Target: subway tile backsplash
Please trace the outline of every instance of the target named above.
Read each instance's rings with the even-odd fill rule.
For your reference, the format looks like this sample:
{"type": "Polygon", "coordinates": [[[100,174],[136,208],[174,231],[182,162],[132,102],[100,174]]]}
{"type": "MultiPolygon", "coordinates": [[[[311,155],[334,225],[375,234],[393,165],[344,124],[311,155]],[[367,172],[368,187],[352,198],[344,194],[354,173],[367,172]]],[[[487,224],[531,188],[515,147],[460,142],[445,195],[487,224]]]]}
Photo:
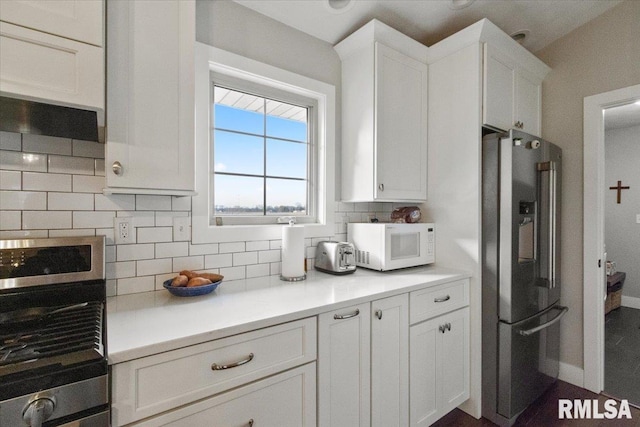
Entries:
{"type": "MultiPolygon", "coordinates": [[[[194,244],[187,240],[176,239],[173,235],[173,217],[191,215],[191,197],[136,195],[104,195],[105,177],[104,144],[35,135],[0,132],[0,238],[35,238],[69,236],[106,235],[106,256],[107,294],[112,295],[144,292],[162,289],[162,283],[183,269],[204,270],[225,275],[225,286],[234,286],[234,280],[281,274],[281,240],[266,240],[194,244]],[[132,244],[114,245],[113,217],[132,217],[136,233],[136,242],[132,244]]],[[[316,243],[322,239],[346,240],[347,222],[365,222],[374,217],[388,221],[393,205],[384,203],[348,203],[336,202],[334,235],[323,238],[305,239],[307,266],[312,269],[316,243]]]]}

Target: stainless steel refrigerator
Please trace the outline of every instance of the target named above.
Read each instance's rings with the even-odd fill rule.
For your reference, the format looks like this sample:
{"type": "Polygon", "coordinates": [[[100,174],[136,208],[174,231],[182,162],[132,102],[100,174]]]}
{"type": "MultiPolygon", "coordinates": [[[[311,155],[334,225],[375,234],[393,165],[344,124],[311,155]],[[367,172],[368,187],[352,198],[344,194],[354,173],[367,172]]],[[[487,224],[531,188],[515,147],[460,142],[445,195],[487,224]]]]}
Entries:
{"type": "Polygon", "coordinates": [[[556,381],[559,369],[559,322],[568,309],[559,305],[561,289],[560,261],[560,202],[562,150],[554,144],[516,130],[505,134],[494,133],[483,136],[483,158],[482,257],[483,267],[482,290],[483,333],[482,340],[482,415],[499,425],[512,425],[518,416],[551,385],[556,381]]]}

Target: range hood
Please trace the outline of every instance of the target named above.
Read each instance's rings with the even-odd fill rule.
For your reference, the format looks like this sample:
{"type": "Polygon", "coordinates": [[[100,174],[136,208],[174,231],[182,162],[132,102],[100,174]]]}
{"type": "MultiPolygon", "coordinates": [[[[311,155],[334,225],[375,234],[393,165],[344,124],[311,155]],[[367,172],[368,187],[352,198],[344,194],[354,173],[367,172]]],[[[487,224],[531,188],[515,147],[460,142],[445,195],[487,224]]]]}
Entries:
{"type": "Polygon", "coordinates": [[[25,100],[5,97],[0,97],[0,131],[27,133],[99,142],[97,113],[93,111],[48,104],[25,100]]]}

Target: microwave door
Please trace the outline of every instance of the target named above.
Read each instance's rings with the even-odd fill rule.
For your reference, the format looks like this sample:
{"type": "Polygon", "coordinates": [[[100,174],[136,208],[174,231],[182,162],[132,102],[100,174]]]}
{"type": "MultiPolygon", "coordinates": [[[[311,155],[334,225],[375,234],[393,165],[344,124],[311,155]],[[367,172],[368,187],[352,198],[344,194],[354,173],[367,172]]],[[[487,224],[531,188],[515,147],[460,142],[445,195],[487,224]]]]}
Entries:
{"type": "Polygon", "coordinates": [[[421,236],[421,232],[418,230],[407,232],[398,232],[388,228],[387,233],[388,233],[387,240],[388,244],[385,251],[385,269],[392,269],[403,268],[417,265],[421,262],[415,262],[426,256],[427,250],[427,241],[426,236],[421,236]]]}

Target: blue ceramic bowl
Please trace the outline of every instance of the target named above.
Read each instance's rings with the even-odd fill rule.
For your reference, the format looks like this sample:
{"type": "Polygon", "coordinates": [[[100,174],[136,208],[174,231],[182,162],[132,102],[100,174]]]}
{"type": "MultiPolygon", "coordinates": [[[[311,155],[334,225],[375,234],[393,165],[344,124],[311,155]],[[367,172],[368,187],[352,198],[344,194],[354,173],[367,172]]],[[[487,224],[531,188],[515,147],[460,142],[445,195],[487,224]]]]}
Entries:
{"type": "Polygon", "coordinates": [[[169,291],[173,295],[183,297],[189,297],[203,295],[208,294],[215,290],[220,284],[222,280],[205,285],[190,287],[177,287],[171,285],[173,279],[169,279],[163,283],[163,287],[169,291]]]}

